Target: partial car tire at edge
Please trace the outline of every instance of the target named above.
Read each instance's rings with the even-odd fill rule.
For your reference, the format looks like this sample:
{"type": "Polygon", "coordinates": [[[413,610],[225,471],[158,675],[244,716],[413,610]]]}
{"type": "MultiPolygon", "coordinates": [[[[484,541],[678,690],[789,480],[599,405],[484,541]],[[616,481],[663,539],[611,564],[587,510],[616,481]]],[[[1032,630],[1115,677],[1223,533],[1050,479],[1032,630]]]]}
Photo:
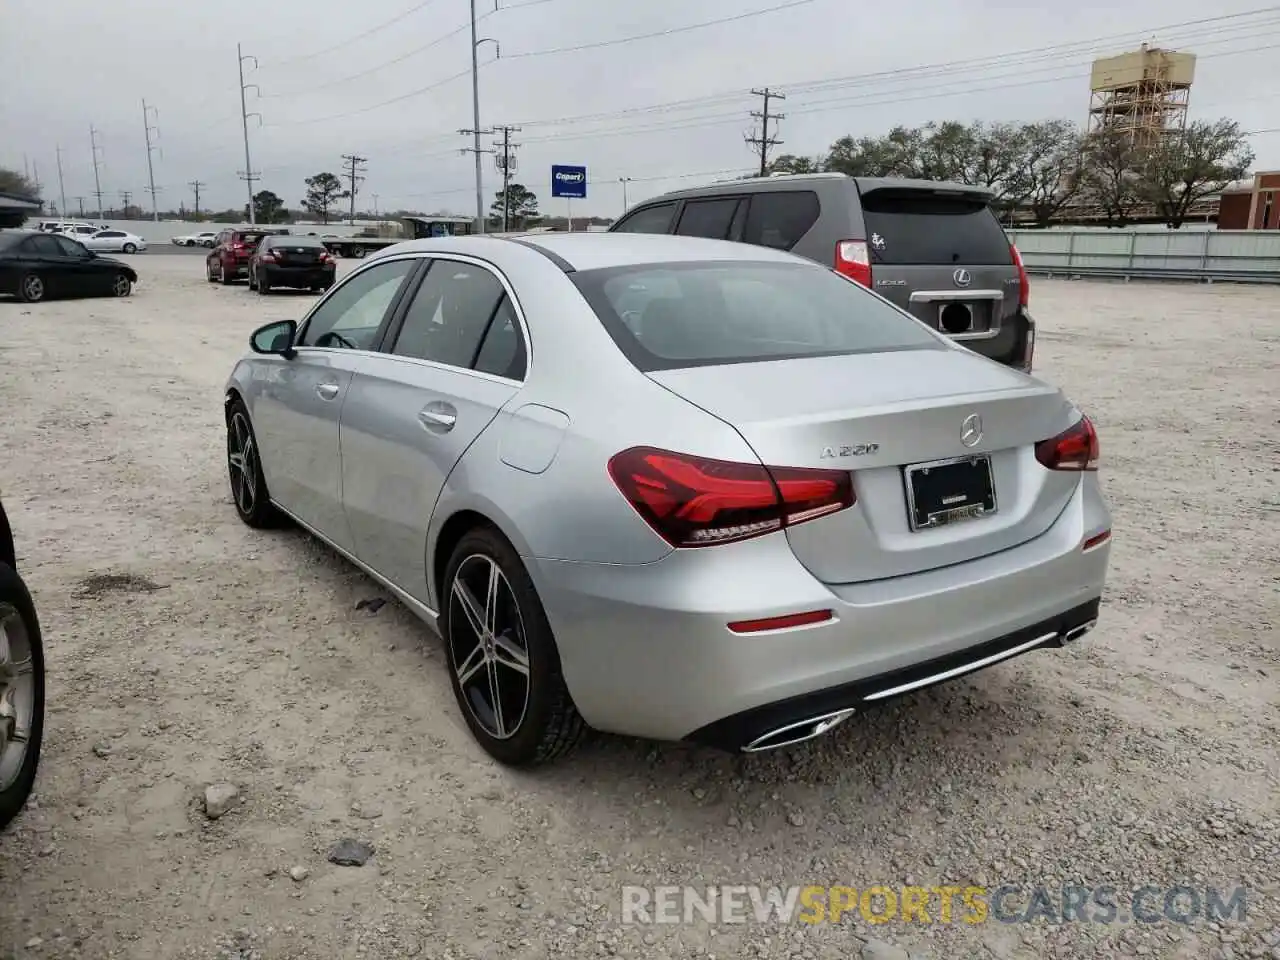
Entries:
{"type": "Polygon", "coordinates": [[[43,734],[45,695],[45,667],[40,627],[32,600],[22,580],[10,566],[0,561],[0,644],[0,673],[0,724],[10,725],[5,732],[11,732],[15,712],[29,713],[26,743],[14,743],[7,737],[0,738],[0,829],[4,828],[23,807],[32,791],[38,766],[43,734]],[[22,693],[10,685],[14,661],[19,658],[24,663],[29,660],[30,689],[22,693]]]}
{"type": "MultiPolygon", "coordinates": [[[[494,528],[481,526],[465,534],[452,552],[444,573],[439,625],[445,643],[451,684],[461,712],[474,737],[493,758],[506,765],[526,768],[552,761],[572,751],[587,729],[573,702],[565,682],[553,633],[533,583],[513,546],[494,528]],[[470,592],[489,625],[496,628],[489,640],[490,649],[522,651],[526,674],[525,694],[518,722],[502,737],[485,728],[494,721],[491,706],[494,688],[485,677],[520,684],[521,672],[510,665],[521,657],[508,653],[479,668],[465,687],[461,675],[475,666],[473,654],[486,643],[472,626],[454,583],[468,580],[470,570],[478,571],[482,581],[487,574],[498,587],[487,592],[470,587],[470,592]],[[489,714],[483,722],[478,714],[489,714]]],[[[509,703],[522,699],[517,695],[509,703]]]]}
{"type": "Polygon", "coordinates": [[[282,526],[285,518],[271,502],[258,451],[257,443],[247,409],[237,396],[228,401],[226,418],[227,426],[227,459],[231,492],[237,513],[244,523],[253,528],[264,529],[282,526]]]}

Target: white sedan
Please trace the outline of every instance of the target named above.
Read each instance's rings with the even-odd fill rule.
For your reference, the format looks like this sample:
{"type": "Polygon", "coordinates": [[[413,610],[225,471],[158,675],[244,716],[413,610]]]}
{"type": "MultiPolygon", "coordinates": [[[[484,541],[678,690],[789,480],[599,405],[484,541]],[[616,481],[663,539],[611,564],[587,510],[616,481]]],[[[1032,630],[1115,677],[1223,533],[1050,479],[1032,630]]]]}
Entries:
{"type": "Polygon", "coordinates": [[[215,244],[217,233],[211,231],[188,235],[171,237],[171,244],[189,247],[200,246],[212,248],[215,244]]]}
{"type": "Polygon", "coordinates": [[[120,230],[106,229],[88,236],[80,236],[75,238],[88,249],[97,252],[121,252],[127,254],[132,254],[147,249],[147,243],[143,238],[120,230]]]}

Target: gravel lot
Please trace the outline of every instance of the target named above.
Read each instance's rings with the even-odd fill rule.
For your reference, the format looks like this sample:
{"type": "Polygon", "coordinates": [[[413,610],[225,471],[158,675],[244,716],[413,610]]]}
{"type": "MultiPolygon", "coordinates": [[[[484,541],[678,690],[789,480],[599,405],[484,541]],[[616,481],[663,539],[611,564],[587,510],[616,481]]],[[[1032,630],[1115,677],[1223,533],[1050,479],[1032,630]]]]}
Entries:
{"type": "Polygon", "coordinates": [[[1280,293],[1278,289],[1034,281],[1041,375],[1060,383],[1098,422],[1117,531],[1101,626],[1080,649],[1034,655],[899,702],[800,749],[752,758],[600,737],[565,764],[529,775],[496,768],[472,742],[452,700],[439,642],[394,600],[373,611],[377,586],[301,533],[256,534],[237,521],[227,490],[220,389],[250,330],[268,319],[302,316],[310,295],[269,297],[205,283],[199,258],[143,257],[134,298],[35,305],[0,301],[0,483],[47,636],[50,708],[38,799],[0,840],[0,956],[173,958],[848,957],[1010,958],[1077,957],[1280,958],[1280,633],[1280,293]],[[621,926],[622,885],[733,884],[1064,884],[1249,886],[1246,924],[995,923],[621,926]],[[328,850],[344,837],[372,843],[374,856],[361,868],[330,864],[328,850]],[[206,816],[206,787],[227,782],[236,794],[218,819],[206,816]]]}

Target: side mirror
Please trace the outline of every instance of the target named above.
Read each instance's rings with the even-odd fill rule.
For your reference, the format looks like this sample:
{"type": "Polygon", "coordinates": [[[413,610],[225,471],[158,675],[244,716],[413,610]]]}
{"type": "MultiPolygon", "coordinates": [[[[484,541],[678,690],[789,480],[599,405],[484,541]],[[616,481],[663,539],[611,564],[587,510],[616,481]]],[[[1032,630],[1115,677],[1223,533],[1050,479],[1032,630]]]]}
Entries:
{"type": "Polygon", "coordinates": [[[289,359],[296,355],[293,346],[297,331],[297,323],[291,319],[271,323],[260,327],[251,334],[250,345],[252,351],[260,354],[279,355],[289,359]]]}

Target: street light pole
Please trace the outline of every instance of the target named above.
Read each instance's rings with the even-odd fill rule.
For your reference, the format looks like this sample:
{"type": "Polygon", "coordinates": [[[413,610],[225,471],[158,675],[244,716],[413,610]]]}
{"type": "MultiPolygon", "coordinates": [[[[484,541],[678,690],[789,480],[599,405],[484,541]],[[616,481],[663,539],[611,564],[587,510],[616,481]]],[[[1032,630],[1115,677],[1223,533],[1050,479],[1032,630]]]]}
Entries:
{"type": "Polygon", "coordinates": [[[623,212],[625,213],[628,207],[627,196],[627,184],[633,179],[629,177],[620,177],[618,181],[622,184],[623,206],[623,212]]]}

